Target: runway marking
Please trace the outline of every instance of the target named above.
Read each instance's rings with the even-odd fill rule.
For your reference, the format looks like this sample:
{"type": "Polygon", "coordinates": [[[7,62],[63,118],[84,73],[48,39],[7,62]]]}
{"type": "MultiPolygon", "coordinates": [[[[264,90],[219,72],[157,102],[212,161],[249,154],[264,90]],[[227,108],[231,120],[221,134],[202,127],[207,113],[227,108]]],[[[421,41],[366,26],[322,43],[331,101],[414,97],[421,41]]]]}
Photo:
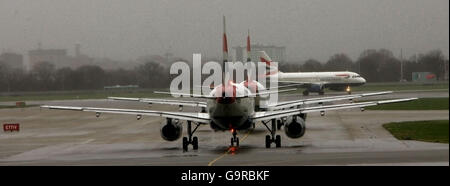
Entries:
{"type": "MultiPolygon", "coordinates": [[[[227,148],[229,149],[222,154],[222,155],[208,163],[208,166],[212,166],[215,162],[221,159],[230,153],[234,148],[227,148]]],[[[242,141],[244,141],[249,135],[253,130],[252,128],[251,130],[249,130],[243,138],[242,141]]]]}
{"type": "Polygon", "coordinates": [[[96,139],[89,139],[80,143],[78,144],[80,145],[87,144],[95,140],[96,139]]]}
{"type": "Polygon", "coordinates": [[[427,90],[404,90],[394,91],[394,93],[397,92],[403,92],[408,93],[408,92],[412,93],[417,92],[428,92],[443,91],[447,91],[450,89],[431,89],[427,90]]]}

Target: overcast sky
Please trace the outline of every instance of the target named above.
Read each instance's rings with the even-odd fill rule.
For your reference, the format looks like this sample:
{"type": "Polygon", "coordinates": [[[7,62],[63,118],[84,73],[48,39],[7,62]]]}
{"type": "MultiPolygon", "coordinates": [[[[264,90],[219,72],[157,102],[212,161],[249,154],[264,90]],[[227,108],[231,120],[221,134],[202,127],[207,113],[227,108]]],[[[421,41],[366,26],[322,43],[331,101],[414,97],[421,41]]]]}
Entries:
{"type": "Polygon", "coordinates": [[[229,42],[229,46],[244,45],[248,28],[251,32],[252,43],[272,44],[286,47],[288,60],[303,60],[311,58],[325,61],[335,53],[347,53],[354,61],[364,49],[388,48],[398,56],[402,47],[405,56],[437,49],[442,50],[447,58],[449,54],[449,0],[284,0],[280,1],[266,0],[229,0],[223,1],[209,0],[59,0],[0,0],[0,49],[24,53],[37,47],[38,41],[42,42],[43,48],[69,48],[69,54],[73,55],[75,42],[81,44],[83,53],[96,57],[105,57],[122,60],[135,59],[139,56],[164,53],[169,51],[178,56],[192,60],[192,53],[199,52],[208,57],[221,57],[222,15],[226,15],[229,42]]]}

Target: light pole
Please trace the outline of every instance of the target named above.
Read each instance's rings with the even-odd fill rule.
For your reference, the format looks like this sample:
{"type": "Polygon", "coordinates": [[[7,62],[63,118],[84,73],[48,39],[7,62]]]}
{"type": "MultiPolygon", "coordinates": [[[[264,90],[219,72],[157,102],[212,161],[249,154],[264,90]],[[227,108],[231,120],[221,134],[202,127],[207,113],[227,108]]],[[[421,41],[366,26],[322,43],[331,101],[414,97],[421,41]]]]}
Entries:
{"type": "Polygon", "coordinates": [[[403,80],[403,53],[401,48],[400,55],[400,82],[404,81],[403,80]]]}

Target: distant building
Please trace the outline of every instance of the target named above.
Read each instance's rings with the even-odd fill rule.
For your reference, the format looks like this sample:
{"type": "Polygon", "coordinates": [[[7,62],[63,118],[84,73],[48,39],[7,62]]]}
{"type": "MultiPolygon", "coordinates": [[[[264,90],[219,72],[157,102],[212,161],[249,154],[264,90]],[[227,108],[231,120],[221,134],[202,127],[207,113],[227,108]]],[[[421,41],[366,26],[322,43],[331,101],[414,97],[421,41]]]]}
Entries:
{"type": "Polygon", "coordinates": [[[39,47],[38,49],[29,51],[28,53],[29,57],[29,64],[32,69],[34,65],[35,65],[41,62],[49,62],[55,65],[55,68],[69,67],[73,68],[77,68],[84,65],[90,65],[93,63],[93,59],[85,55],[81,54],[80,49],[80,44],[76,44],[75,47],[75,56],[69,56],[66,49],[42,49],[39,47]]]}
{"type": "Polygon", "coordinates": [[[58,63],[62,63],[66,61],[67,61],[68,56],[67,55],[67,51],[64,49],[38,49],[36,50],[32,50],[28,52],[30,65],[32,69],[36,64],[37,64],[41,62],[49,62],[55,64],[55,67],[58,63]]]}
{"type": "Polygon", "coordinates": [[[2,53],[0,56],[0,63],[2,63],[6,65],[11,68],[17,68],[21,69],[24,67],[23,64],[23,56],[20,54],[12,53],[8,52],[6,53],[2,53]]]}
{"type": "MultiPolygon", "coordinates": [[[[256,44],[258,45],[251,45],[251,49],[250,56],[253,62],[259,62],[258,50],[259,51],[264,51],[270,56],[273,61],[277,62],[281,62],[281,63],[286,61],[285,54],[286,48],[272,45],[262,45],[256,44]]],[[[237,47],[233,47],[234,51],[234,60],[237,61],[245,61],[247,60],[247,56],[246,47],[236,46],[237,47]]]]}

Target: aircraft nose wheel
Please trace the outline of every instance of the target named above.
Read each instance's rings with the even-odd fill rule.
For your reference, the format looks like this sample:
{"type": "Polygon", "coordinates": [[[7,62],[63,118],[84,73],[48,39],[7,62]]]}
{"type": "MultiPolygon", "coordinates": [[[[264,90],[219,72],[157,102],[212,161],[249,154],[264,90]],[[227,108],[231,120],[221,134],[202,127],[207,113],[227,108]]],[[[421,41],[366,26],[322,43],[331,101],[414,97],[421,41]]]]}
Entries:
{"type": "Polygon", "coordinates": [[[239,147],[239,138],[235,135],[237,135],[237,133],[235,129],[231,129],[233,130],[232,135],[233,133],[233,136],[230,141],[231,141],[231,146],[234,147],[232,146],[238,147],[239,147]],[[236,146],[235,145],[236,143],[236,146]]]}
{"type": "Polygon", "coordinates": [[[308,90],[304,90],[306,91],[303,91],[303,96],[308,96],[309,95],[309,91],[308,90]]]}
{"type": "Polygon", "coordinates": [[[231,138],[231,146],[234,146],[234,143],[236,143],[236,147],[239,147],[239,139],[237,136],[234,140],[234,138],[231,138]]]}
{"type": "Polygon", "coordinates": [[[277,148],[281,147],[281,136],[279,135],[275,135],[276,133],[277,128],[277,124],[275,119],[272,119],[272,125],[271,130],[264,121],[263,123],[266,127],[271,133],[271,135],[266,135],[265,138],[265,144],[266,148],[270,148],[272,143],[275,143],[275,145],[277,148]]]}

